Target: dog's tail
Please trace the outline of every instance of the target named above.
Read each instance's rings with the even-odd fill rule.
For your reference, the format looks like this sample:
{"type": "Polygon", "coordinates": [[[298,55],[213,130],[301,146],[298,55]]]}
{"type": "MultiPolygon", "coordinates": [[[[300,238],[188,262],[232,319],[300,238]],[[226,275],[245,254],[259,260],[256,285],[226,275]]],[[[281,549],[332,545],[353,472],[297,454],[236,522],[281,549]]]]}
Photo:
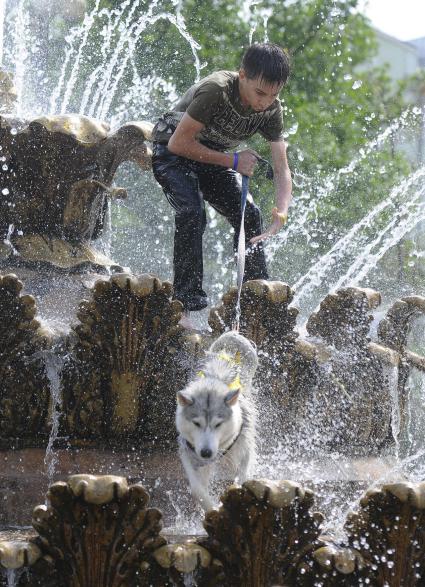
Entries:
{"type": "Polygon", "coordinates": [[[210,353],[216,354],[225,353],[229,356],[231,360],[239,366],[239,373],[242,384],[250,384],[258,365],[257,353],[254,344],[238,333],[234,331],[230,331],[223,334],[213,343],[209,349],[210,353]]]}

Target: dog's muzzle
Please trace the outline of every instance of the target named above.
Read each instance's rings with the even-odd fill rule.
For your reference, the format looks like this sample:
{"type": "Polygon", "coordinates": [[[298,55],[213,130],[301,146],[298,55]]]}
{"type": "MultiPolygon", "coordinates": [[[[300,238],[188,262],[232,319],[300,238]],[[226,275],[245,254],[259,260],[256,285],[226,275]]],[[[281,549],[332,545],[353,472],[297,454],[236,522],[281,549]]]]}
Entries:
{"type": "MultiPolygon", "coordinates": [[[[197,453],[194,446],[186,439],[182,439],[185,446],[192,454],[195,459],[198,466],[205,466],[211,464],[217,460],[220,455],[218,454],[214,457],[203,455],[201,450],[201,456],[197,453]]],[[[212,453],[208,448],[208,452],[212,455],[212,453]]]]}

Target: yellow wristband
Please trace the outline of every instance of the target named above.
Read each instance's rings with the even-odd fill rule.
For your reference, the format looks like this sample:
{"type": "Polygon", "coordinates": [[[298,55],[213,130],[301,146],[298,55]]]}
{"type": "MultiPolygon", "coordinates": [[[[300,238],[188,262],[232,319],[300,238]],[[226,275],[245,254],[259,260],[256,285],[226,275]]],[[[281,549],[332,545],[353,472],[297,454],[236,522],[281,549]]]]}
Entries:
{"type": "Polygon", "coordinates": [[[288,216],[287,214],[279,212],[276,212],[276,215],[282,222],[284,224],[287,222],[288,216]]]}

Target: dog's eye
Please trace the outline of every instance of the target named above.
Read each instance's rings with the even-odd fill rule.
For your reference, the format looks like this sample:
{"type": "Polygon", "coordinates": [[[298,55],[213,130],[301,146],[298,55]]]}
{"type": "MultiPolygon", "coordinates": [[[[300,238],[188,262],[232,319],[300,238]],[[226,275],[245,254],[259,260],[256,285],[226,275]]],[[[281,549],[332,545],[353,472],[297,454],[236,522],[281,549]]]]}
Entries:
{"type": "Polygon", "coordinates": [[[201,426],[199,422],[194,422],[196,421],[193,422],[195,426],[200,427],[201,426]]]}
{"type": "Polygon", "coordinates": [[[220,422],[216,424],[215,427],[216,428],[220,427],[222,424],[222,422],[220,422]]]}

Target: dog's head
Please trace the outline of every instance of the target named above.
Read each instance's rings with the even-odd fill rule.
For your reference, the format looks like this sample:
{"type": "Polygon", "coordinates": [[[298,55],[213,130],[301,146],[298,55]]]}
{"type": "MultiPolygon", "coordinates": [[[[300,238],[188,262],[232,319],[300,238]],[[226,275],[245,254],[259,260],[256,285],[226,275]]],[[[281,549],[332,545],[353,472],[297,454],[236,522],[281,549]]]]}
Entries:
{"type": "Polygon", "coordinates": [[[176,426],[179,433],[187,442],[197,456],[207,462],[213,461],[238,435],[242,425],[242,414],[240,402],[241,393],[248,393],[251,380],[257,366],[257,359],[255,349],[246,339],[235,333],[225,333],[210,348],[205,362],[193,381],[177,394],[176,426]]]}

